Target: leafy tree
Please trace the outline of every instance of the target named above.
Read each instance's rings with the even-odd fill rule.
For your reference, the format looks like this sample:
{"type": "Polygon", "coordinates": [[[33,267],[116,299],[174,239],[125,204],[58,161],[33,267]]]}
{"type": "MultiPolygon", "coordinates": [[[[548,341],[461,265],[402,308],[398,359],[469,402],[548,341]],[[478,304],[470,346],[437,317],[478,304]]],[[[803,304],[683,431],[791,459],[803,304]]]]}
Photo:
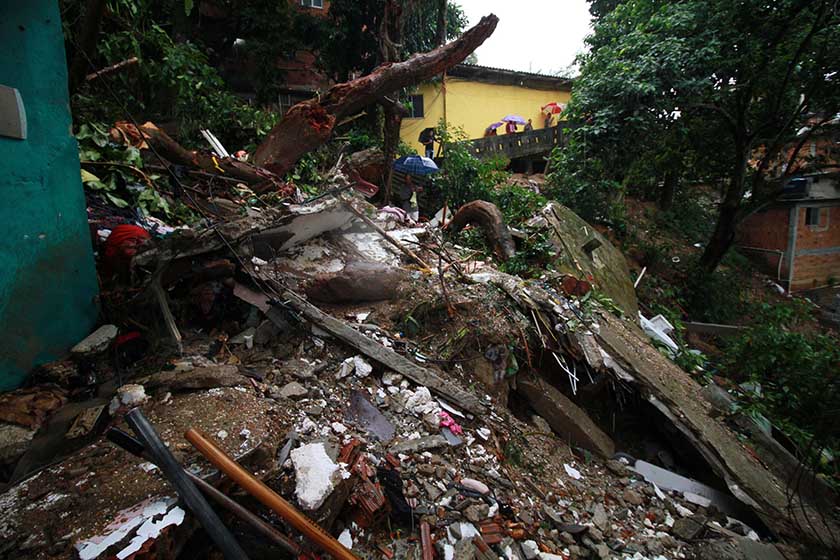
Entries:
{"type": "MultiPolygon", "coordinates": [[[[380,61],[380,28],[385,12],[386,0],[335,0],[331,3],[330,14],[333,30],[322,50],[326,67],[338,80],[344,81],[353,72],[369,73],[380,61]]],[[[437,46],[439,0],[414,0],[403,3],[403,29],[399,49],[401,59],[417,52],[425,52],[437,46]]],[[[448,2],[446,12],[445,36],[449,41],[461,34],[468,22],[462,10],[456,3],[448,2]]]]}
{"type": "Polygon", "coordinates": [[[749,329],[727,349],[722,371],[740,382],[747,381],[761,387],[760,394],[742,395],[748,410],[759,412],[769,418],[799,445],[803,452],[813,454],[809,459],[819,460],[821,450],[826,449],[836,454],[840,449],[840,433],[837,429],[840,413],[837,404],[840,393],[840,346],[835,338],[822,334],[809,334],[804,326],[810,321],[808,304],[795,300],[787,304],[763,305],[759,308],[754,326],[749,329]]]}
{"type": "Polygon", "coordinates": [[[759,0],[684,0],[676,3],[663,0],[626,0],[622,2],[593,2],[592,11],[597,16],[593,33],[587,41],[591,50],[580,58],[581,68],[568,114],[577,127],[572,133],[568,154],[555,156],[554,182],[559,190],[580,190],[592,184],[606,202],[615,204],[631,173],[648,172],[663,179],[684,174],[692,160],[694,177],[722,184],[723,194],[715,228],[699,264],[704,272],[714,271],[733,241],[737,224],[749,211],[777,195],[770,168],[785,147],[798,140],[796,132],[809,122],[813,134],[840,110],[840,15],[833,0],[780,0],[770,3],[759,0]]]}

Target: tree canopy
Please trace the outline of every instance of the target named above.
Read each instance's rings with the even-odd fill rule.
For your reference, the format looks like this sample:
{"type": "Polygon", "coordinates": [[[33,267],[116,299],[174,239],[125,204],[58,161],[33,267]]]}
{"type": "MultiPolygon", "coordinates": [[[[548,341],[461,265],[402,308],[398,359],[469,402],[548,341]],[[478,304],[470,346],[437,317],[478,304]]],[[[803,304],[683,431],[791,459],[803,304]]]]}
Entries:
{"type": "Polygon", "coordinates": [[[770,169],[784,148],[802,139],[796,135],[807,123],[814,130],[840,111],[840,14],[834,1],[781,0],[769,3],[759,0],[685,0],[677,2],[658,0],[629,0],[616,2],[593,2],[594,32],[587,40],[589,52],[580,58],[581,74],[576,81],[568,116],[576,126],[566,152],[555,156],[554,182],[568,195],[593,195],[600,207],[591,211],[599,218],[609,218],[609,208],[619,194],[641,176],[652,177],[665,188],[679,177],[721,185],[723,195],[716,227],[700,261],[704,271],[714,270],[733,241],[737,223],[750,210],[775,195],[770,169]]]}

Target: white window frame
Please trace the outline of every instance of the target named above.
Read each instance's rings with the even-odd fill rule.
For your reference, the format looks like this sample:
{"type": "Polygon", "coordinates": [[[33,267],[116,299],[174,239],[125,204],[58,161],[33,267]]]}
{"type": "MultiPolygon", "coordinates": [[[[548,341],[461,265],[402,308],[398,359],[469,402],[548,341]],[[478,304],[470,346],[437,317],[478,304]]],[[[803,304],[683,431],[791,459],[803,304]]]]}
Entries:
{"type": "Polygon", "coordinates": [[[812,207],[806,207],[805,224],[811,231],[818,232],[829,230],[830,216],[830,207],[820,207],[814,206],[812,207]],[[808,223],[808,211],[817,211],[817,224],[812,224],[808,223]],[[823,216],[825,220],[825,224],[822,226],[823,216]]]}
{"type": "Polygon", "coordinates": [[[300,4],[305,7],[317,9],[323,9],[324,5],[323,4],[323,0],[300,0],[300,4]]]}

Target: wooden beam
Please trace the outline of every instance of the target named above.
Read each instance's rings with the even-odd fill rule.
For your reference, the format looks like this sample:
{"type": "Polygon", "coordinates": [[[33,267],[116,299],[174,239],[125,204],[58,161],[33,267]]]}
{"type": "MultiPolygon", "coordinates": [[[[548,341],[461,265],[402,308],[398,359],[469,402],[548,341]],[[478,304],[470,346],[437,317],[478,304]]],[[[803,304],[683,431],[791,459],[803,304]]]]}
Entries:
{"type": "MultiPolygon", "coordinates": [[[[304,318],[357,350],[369,358],[401,374],[415,383],[425,386],[432,392],[455,405],[477,415],[485,413],[485,408],[478,398],[453,384],[443,379],[435,372],[417,365],[401,355],[362,334],[342,321],[322,311],[291,290],[285,289],[280,293],[287,304],[304,318]]],[[[234,292],[236,296],[264,310],[269,309],[267,296],[237,283],[234,292]]],[[[272,314],[267,315],[272,320],[272,314]]]]}

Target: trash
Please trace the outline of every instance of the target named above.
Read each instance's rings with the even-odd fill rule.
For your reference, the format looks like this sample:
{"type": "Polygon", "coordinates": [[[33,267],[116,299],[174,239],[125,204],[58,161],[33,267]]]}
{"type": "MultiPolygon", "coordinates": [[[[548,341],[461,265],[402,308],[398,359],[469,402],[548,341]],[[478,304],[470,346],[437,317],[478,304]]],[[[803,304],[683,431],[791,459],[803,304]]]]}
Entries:
{"type": "Polygon", "coordinates": [[[117,337],[118,329],[115,325],[109,324],[100,327],[77,344],[71,349],[71,353],[75,356],[90,356],[104,352],[110,345],[113,340],[117,337]]]}
{"type": "Polygon", "coordinates": [[[352,391],[350,403],[344,418],[349,422],[357,425],[383,443],[389,443],[394,437],[395,433],[395,429],[392,423],[374,406],[370,402],[360,390],[352,391]]]}
{"type": "Polygon", "coordinates": [[[582,475],[579,470],[575,469],[575,468],[568,464],[564,464],[564,468],[567,474],[572,478],[579,481],[582,477],[582,475]]]}
{"type": "Polygon", "coordinates": [[[455,422],[455,420],[446,412],[439,412],[440,422],[440,426],[446,428],[454,435],[459,435],[463,434],[463,430],[461,426],[455,422]]]}

